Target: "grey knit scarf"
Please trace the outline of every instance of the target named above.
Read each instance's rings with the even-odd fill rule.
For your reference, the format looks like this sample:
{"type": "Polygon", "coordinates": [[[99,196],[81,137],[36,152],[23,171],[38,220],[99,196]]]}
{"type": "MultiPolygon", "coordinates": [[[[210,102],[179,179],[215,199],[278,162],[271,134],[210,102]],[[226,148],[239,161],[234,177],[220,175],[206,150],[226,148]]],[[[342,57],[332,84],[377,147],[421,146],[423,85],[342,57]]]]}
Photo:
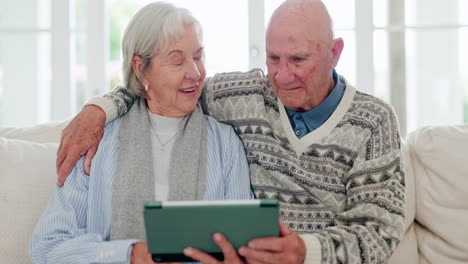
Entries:
{"type": "MultiPolygon", "coordinates": [[[[112,201],[111,240],[122,239],[139,239],[146,242],[143,215],[143,209],[144,203],[155,199],[153,160],[159,157],[153,157],[151,146],[151,130],[146,101],[141,98],[134,103],[130,110],[121,121],[119,138],[120,142],[117,170],[113,183],[112,201]]],[[[186,116],[182,121],[172,149],[169,173],[169,200],[198,200],[203,199],[206,179],[207,147],[207,126],[205,117],[198,106],[192,113],[186,116]]]]}

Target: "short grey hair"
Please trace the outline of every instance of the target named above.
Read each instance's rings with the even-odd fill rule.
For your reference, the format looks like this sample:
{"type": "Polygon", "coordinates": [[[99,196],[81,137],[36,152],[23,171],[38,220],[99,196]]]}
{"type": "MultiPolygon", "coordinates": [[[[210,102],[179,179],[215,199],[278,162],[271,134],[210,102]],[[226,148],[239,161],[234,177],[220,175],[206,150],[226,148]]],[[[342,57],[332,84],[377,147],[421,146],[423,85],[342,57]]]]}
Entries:
{"type": "Polygon", "coordinates": [[[131,94],[145,98],[147,97],[145,90],[133,69],[132,61],[135,55],[140,56],[143,60],[143,66],[141,70],[141,74],[145,73],[151,64],[151,58],[154,54],[167,50],[172,41],[180,38],[184,35],[186,25],[193,25],[197,34],[199,41],[202,42],[202,30],[199,22],[186,8],[177,8],[172,4],[164,2],[155,2],[147,5],[137,12],[133,17],[125,30],[122,40],[122,55],[123,59],[122,64],[123,78],[124,86],[128,89],[131,94]]]}

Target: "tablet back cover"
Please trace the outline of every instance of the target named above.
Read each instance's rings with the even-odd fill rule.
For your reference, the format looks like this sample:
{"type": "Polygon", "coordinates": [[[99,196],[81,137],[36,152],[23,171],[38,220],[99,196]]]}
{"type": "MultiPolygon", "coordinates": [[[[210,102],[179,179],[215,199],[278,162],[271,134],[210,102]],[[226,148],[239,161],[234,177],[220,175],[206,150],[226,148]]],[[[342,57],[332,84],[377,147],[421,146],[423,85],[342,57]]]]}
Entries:
{"type": "Polygon", "coordinates": [[[182,202],[175,206],[166,206],[161,202],[146,203],[144,214],[147,239],[149,251],[153,256],[153,261],[160,262],[193,261],[183,255],[183,249],[189,246],[197,248],[222,260],[222,254],[219,248],[212,240],[212,236],[215,232],[219,232],[226,236],[236,249],[246,244],[253,238],[279,236],[279,227],[278,223],[279,213],[278,202],[274,200],[253,200],[251,202],[239,201],[238,205],[235,201],[216,201],[214,205],[201,205],[204,203],[193,205],[191,201],[186,205],[182,202]]]}

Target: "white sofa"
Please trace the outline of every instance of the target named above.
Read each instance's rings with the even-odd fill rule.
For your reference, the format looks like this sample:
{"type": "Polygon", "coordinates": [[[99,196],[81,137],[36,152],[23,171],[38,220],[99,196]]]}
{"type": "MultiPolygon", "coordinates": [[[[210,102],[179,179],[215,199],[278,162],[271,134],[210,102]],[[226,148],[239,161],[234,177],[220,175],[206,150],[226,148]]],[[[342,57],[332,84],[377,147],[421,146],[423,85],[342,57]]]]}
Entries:
{"type": "MultiPolygon", "coordinates": [[[[447,126],[422,128],[409,134],[402,152],[405,163],[406,179],[406,201],[407,205],[405,227],[406,232],[396,252],[390,259],[390,263],[430,263],[443,264],[468,263],[468,125],[463,126],[447,126]]],[[[27,253],[28,243],[33,229],[50,196],[55,189],[56,176],[55,163],[55,156],[61,132],[67,122],[53,122],[30,128],[0,128],[0,264],[14,264],[30,263],[27,253]]]]}

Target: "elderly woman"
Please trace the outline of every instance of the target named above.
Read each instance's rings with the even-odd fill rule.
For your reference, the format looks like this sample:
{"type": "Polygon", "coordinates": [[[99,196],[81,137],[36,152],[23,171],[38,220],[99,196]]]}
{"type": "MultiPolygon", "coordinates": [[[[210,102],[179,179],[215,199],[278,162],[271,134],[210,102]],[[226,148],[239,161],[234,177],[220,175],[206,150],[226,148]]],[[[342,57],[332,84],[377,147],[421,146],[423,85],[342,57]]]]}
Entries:
{"type": "Polygon", "coordinates": [[[248,199],[252,197],[249,181],[248,167],[243,146],[232,129],[203,114],[197,105],[202,90],[205,74],[203,59],[202,34],[200,24],[188,11],[166,3],[153,3],[146,6],[135,15],[125,31],[122,43],[124,84],[134,96],[140,97],[126,116],[106,124],[105,132],[92,165],[89,178],[83,171],[83,157],[76,165],[63,187],[54,193],[33,234],[30,246],[30,254],[34,263],[133,263],[138,260],[151,261],[146,245],[142,211],[144,202],[153,200],[236,199],[248,199]]]}

